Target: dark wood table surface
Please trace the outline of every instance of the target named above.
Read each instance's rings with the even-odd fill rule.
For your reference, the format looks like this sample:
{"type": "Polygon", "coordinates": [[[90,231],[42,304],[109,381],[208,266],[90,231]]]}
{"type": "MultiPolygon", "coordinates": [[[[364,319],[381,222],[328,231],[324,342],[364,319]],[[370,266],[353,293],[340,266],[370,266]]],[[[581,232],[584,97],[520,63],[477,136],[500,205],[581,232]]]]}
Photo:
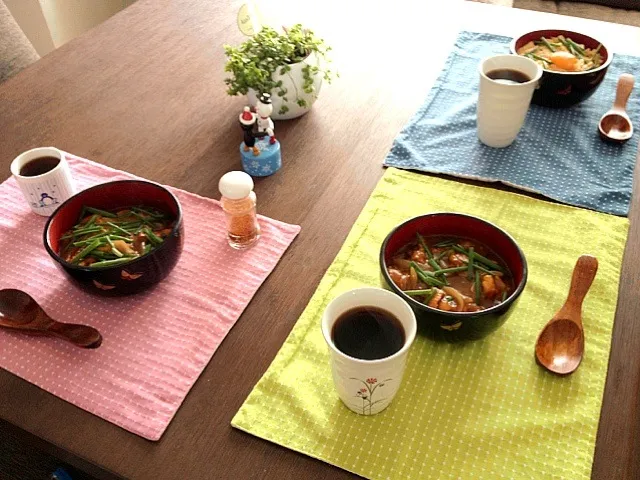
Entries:
{"type": "MultiPolygon", "coordinates": [[[[255,182],[260,213],[302,226],[302,232],[254,298],[200,377],[159,443],[144,440],[74,406],[5,371],[0,369],[0,421],[29,440],[94,476],[161,479],[250,478],[355,478],[349,473],[230,428],[230,420],[273,359],[338,250],[383,171],[381,164],[395,136],[422,102],[459,28],[514,34],[540,27],[562,27],[593,34],[617,52],[640,54],[640,30],[630,27],[464,2],[425,0],[418,6],[407,0],[388,2],[329,2],[268,8],[285,25],[301,19],[334,46],[334,57],[342,78],[323,90],[311,113],[297,120],[277,123],[276,129],[283,148],[283,168],[278,174],[255,182]]],[[[9,163],[20,151],[49,144],[110,166],[210,197],[218,198],[217,181],[225,171],[240,168],[237,148],[242,136],[236,118],[245,100],[225,96],[223,43],[239,43],[243,38],[236,26],[236,13],[241,3],[210,0],[140,0],[105,23],[59,49],[0,87],[0,180],[9,176],[9,163]]],[[[640,478],[640,295],[640,206],[636,195],[630,216],[632,223],[625,258],[613,337],[613,343],[595,456],[593,479],[640,478]]]]}

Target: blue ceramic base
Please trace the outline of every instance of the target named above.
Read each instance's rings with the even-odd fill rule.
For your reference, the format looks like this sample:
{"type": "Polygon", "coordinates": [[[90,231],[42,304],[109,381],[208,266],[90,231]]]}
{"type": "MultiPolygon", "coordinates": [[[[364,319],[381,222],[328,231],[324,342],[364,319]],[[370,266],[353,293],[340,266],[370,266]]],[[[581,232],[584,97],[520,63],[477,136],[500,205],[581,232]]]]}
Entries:
{"type": "Polygon", "coordinates": [[[242,160],[242,165],[245,172],[252,176],[268,176],[273,174],[281,168],[281,155],[280,144],[277,140],[274,144],[269,144],[269,137],[267,136],[260,139],[257,139],[255,145],[259,151],[259,155],[255,156],[252,149],[246,151],[244,142],[241,143],[239,148],[242,160]]]}

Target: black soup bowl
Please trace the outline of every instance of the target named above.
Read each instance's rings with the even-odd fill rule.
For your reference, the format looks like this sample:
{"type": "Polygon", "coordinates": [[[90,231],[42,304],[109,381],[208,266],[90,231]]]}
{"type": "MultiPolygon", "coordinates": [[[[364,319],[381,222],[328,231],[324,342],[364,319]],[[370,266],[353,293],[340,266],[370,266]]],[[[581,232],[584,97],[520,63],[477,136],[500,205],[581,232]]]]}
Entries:
{"type": "Polygon", "coordinates": [[[515,305],[526,285],[528,273],[526,258],[514,239],[506,232],[495,225],[477,217],[463,214],[443,212],[427,214],[410,219],[394,228],[388,235],[381,246],[379,259],[382,285],[399,295],[414,310],[421,331],[434,340],[453,342],[458,342],[483,338],[500,327],[507,319],[506,312],[515,305]],[[461,312],[445,311],[430,307],[413,299],[396,286],[389,275],[387,268],[393,257],[402,247],[415,240],[418,232],[424,237],[461,237],[484,244],[497,254],[508,268],[514,282],[515,290],[502,303],[478,312],[461,312]]]}
{"type": "MultiPolygon", "coordinates": [[[[602,44],[599,51],[603,62],[601,66],[588,71],[570,72],[553,71],[544,69],[538,85],[533,95],[532,103],[543,106],[555,108],[564,108],[573,106],[587,99],[593,95],[603,80],[612,60],[612,53],[602,44]]],[[[531,41],[538,41],[543,37],[548,39],[560,35],[570,38],[577,43],[581,44],[590,49],[596,49],[601,43],[592,37],[576,32],[565,30],[548,29],[529,32],[513,39],[510,45],[510,52],[517,55],[517,50],[531,41]]]]}
{"type": "Polygon", "coordinates": [[[58,267],[82,288],[91,293],[108,296],[117,296],[133,294],[143,291],[155,285],[166,277],[176,265],[182,252],[184,235],[184,227],[180,203],[170,191],[161,185],[141,180],[124,180],[100,184],[82,191],[66,201],[49,217],[44,230],[44,245],[47,251],[58,267]],[[66,262],[59,255],[59,238],[78,222],[83,206],[87,206],[109,211],[138,205],[143,205],[156,208],[172,216],[175,221],[171,232],[157,248],[146,254],[127,263],[99,269],[93,269],[66,262]]]}

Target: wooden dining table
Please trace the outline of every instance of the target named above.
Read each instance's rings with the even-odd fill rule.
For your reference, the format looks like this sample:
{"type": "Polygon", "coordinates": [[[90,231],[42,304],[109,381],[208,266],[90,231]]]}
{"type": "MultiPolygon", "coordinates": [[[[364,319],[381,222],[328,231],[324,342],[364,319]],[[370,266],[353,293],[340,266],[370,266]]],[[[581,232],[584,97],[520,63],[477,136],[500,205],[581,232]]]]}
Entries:
{"type": "MultiPolygon", "coordinates": [[[[12,429],[29,443],[98,478],[167,479],[301,479],[355,479],[350,473],[233,429],[229,422],[275,356],[346,237],[349,230],[383,172],[382,163],[396,135],[421,104],[437,76],[458,32],[462,29],[512,35],[540,28],[563,28],[591,34],[617,53],[640,55],[640,30],[633,27],[454,0],[352,1],[301,2],[275,0],[259,3],[266,17],[287,26],[299,20],[311,27],[332,46],[333,66],[341,75],[330,85],[325,84],[311,112],[298,119],[275,123],[283,154],[283,167],[276,175],[256,180],[259,213],[302,226],[302,231],[237,322],[192,389],[159,442],[145,440],[76,407],[11,374],[0,369],[0,434],[12,429]]],[[[9,164],[18,153],[34,147],[51,145],[106,165],[208,197],[218,198],[217,182],[223,173],[240,168],[238,146],[243,136],[236,120],[247,99],[226,96],[223,44],[238,44],[245,38],[237,27],[237,13],[243,1],[185,0],[140,0],[104,23],[55,51],[0,86],[0,181],[9,176],[9,164]]],[[[635,195],[630,214],[631,226],[623,265],[609,367],[596,444],[593,479],[640,479],[640,294],[640,200],[635,195]]],[[[469,72],[469,82],[476,82],[476,72],[469,72]]]]}

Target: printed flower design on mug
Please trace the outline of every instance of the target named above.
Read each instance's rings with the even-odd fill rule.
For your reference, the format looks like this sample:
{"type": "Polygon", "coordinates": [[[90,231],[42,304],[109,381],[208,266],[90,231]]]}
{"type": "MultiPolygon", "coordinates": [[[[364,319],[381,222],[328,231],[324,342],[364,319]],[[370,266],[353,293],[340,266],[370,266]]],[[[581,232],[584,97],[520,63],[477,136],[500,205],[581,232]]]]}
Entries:
{"type": "Polygon", "coordinates": [[[372,415],[372,407],[377,404],[386,401],[386,398],[373,399],[376,390],[385,386],[385,383],[392,380],[391,378],[378,382],[377,378],[371,377],[364,380],[352,377],[351,380],[355,380],[360,382],[365,386],[356,391],[355,397],[362,399],[362,405],[358,404],[358,408],[362,407],[362,415],[372,415]]]}

